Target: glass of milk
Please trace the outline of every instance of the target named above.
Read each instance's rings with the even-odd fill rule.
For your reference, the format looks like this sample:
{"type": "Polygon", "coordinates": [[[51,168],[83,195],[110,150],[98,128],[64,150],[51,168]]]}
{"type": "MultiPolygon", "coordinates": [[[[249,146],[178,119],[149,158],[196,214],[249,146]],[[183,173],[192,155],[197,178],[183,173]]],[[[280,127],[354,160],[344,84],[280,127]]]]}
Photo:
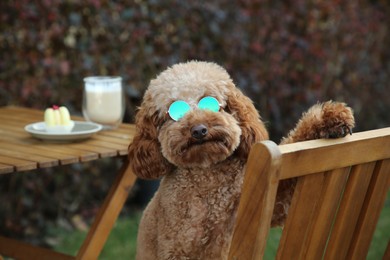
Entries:
{"type": "Polygon", "coordinates": [[[83,114],[86,120],[94,122],[103,125],[103,129],[114,129],[122,122],[125,110],[125,102],[122,84],[122,77],[101,76],[85,77],[84,79],[83,108],[83,114]]]}

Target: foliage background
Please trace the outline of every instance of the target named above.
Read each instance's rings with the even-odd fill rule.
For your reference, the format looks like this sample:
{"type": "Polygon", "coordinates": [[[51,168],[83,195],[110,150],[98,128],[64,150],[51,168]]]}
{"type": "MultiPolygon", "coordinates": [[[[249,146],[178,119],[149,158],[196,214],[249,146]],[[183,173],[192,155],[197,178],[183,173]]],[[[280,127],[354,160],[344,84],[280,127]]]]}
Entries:
{"type": "MultiPolygon", "coordinates": [[[[297,0],[272,1],[268,0],[169,1],[47,0],[34,1],[22,0],[3,0],[0,4],[0,105],[18,105],[43,109],[53,104],[64,104],[75,114],[81,114],[82,78],[91,75],[121,75],[126,88],[127,104],[126,122],[133,122],[135,107],[139,104],[150,79],[169,65],[192,59],[214,61],[226,68],[236,83],[255,103],[268,127],[272,140],[277,141],[293,127],[302,112],[318,101],[335,100],[347,102],[354,110],[357,123],[356,132],[390,125],[390,3],[384,0],[347,1],[297,0]]],[[[49,243],[41,239],[47,223],[61,223],[66,226],[82,228],[83,221],[90,219],[112,179],[110,174],[116,166],[104,161],[83,166],[77,165],[47,170],[38,177],[34,173],[12,176],[0,176],[0,233],[27,238],[38,243],[49,243]],[[87,170],[92,174],[81,174],[87,170]]]]}

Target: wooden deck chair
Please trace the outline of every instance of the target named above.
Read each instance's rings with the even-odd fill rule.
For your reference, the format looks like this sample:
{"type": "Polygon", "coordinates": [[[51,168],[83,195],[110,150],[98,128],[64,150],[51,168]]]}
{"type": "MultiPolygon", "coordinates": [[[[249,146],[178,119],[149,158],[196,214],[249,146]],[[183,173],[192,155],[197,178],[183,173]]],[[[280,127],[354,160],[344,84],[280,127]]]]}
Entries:
{"type": "MultiPolygon", "coordinates": [[[[241,200],[229,255],[229,259],[262,259],[270,227],[278,180],[299,177],[296,188],[279,244],[276,259],[365,259],[371,242],[376,225],[390,186],[390,127],[376,130],[357,133],[342,139],[309,141],[278,146],[274,142],[267,141],[254,145],[249,156],[241,200]]],[[[388,244],[384,259],[390,259],[390,249],[388,244]]]]}

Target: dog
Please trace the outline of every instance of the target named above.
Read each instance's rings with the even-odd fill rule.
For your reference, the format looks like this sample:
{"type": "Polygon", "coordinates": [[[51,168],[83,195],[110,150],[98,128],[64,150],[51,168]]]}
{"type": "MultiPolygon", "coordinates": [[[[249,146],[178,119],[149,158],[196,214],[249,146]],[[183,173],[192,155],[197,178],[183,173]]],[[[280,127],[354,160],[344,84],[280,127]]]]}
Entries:
{"type": "MultiPolygon", "coordinates": [[[[136,134],[129,148],[130,165],[137,176],[144,179],[161,179],[159,188],[144,211],[139,227],[137,242],[137,259],[226,259],[230,244],[244,176],[246,162],[251,146],[255,143],[270,138],[261,117],[250,99],[238,89],[225,69],[212,62],[191,61],[177,64],[159,74],[155,79],[151,80],[135,119],[136,134]]],[[[322,138],[333,138],[342,137],[349,133],[354,126],[353,111],[343,103],[329,102],[315,105],[304,114],[296,126],[281,142],[286,143],[322,138]]],[[[282,225],[287,213],[295,185],[294,180],[280,182],[272,225],[282,225]]]]}

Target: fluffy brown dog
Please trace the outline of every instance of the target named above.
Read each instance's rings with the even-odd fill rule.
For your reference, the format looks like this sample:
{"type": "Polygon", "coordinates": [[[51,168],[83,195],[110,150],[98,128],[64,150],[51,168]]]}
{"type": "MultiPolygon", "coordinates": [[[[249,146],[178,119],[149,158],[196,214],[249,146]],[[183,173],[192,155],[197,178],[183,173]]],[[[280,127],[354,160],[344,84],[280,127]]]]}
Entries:
{"type": "MultiPolygon", "coordinates": [[[[152,179],[162,177],[160,187],[145,210],[139,227],[137,251],[137,259],[143,260],[154,259],[226,259],[240,196],[246,161],[251,146],[256,142],[268,139],[268,134],[260,117],[252,103],[234,84],[227,72],[221,67],[213,63],[192,61],[187,63],[177,64],[163,72],[150,83],[136,117],[137,134],[129,148],[129,158],[134,172],[141,178],[152,179]],[[172,104],[179,100],[185,108],[184,112],[177,114],[172,104]],[[204,97],[213,104],[212,108],[202,106],[204,97]]],[[[340,103],[329,102],[312,107],[283,141],[285,143],[325,137],[341,137],[350,132],[354,123],[351,109],[340,103]]],[[[280,184],[274,215],[273,224],[282,224],[287,212],[294,186],[294,180],[280,184]]]]}

